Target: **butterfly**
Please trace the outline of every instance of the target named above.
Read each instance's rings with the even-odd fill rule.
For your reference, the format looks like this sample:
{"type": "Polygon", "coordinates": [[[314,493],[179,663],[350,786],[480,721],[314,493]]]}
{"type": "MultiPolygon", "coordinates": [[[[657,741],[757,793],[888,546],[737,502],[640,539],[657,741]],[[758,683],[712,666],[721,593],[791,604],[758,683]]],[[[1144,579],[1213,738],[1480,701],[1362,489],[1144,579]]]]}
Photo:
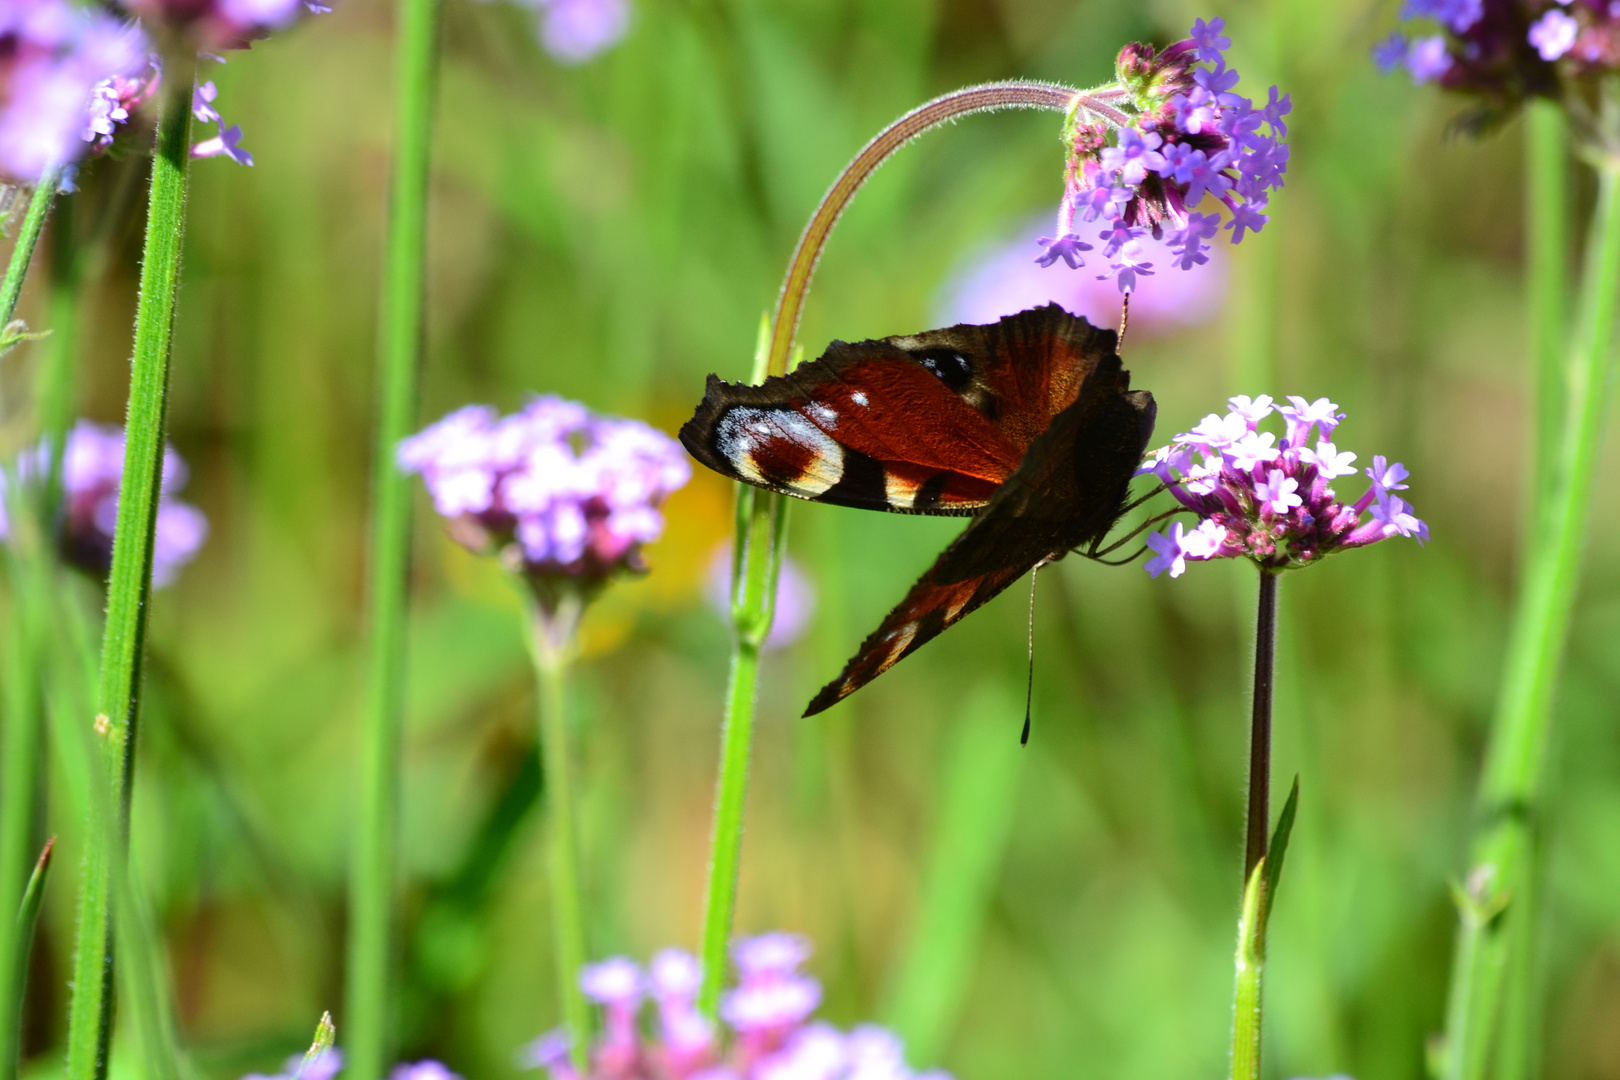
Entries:
{"type": "Polygon", "coordinates": [[[1113,527],[1153,430],[1156,403],[1147,391],[1132,391],[1117,351],[1117,335],[1051,304],[983,325],[967,325],[853,343],[834,341],[820,358],[756,386],[728,383],[710,374],[704,398],[678,436],[695,459],[725,476],[786,495],[843,506],[904,513],[969,516],[973,519],[862,645],[840,675],[815,695],[803,715],[815,715],[848,696],[1037,567],[1083,545],[1095,545],[1113,527]]]}

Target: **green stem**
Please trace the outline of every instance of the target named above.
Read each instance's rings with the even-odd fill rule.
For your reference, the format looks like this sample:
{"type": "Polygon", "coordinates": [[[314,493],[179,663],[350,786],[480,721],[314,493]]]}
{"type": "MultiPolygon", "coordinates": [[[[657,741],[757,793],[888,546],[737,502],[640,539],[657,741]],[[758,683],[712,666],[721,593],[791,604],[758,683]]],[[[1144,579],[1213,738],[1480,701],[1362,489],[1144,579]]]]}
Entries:
{"type": "Polygon", "coordinates": [[[588,1071],[590,1012],[578,980],[588,955],[584,916],[582,878],[572,774],[572,758],[566,709],[566,675],[584,602],[576,595],[565,595],[553,605],[531,600],[531,642],[539,692],[539,724],[548,815],[548,862],[559,996],[574,1066],[582,1074],[588,1071]]]}
{"type": "Polygon", "coordinates": [[[129,797],[132,782],[142,660],[150,589],[153,539],[163,458],[172,330],[180,277],[190,150],[192,70],[171,59],[168,85],[153,163],[126,425],[126,441],[102,649],[96,730],[100,738],[100,775],[94,778],[106,797],[93,799],[86,843],[69,1021],[67,1077],[71,1080],[100,1080],[105,1076],[111,1016],[112,933],[115,873],[122,873],[127,854],[129,797]]]}
{"type": "MultiPolygon", "coordinates": [[[[1536,100],[1528,107],[1526,122],[1526,174],[1527,296],[1536,387],[1536,416],[1528,536],[1537,536],[1548,519],[1557,482],[1567,348],[1569,185],[1565,120],[1556,102],[1536,100]]],[[[1540,1021],[1540,1004],[1534,986],[1537,969],[1532,950],[1537,915],[1536,846],[1532,836],[1531,869],[1507,918],[1509,941],[1496,1075],[1502,1080],[1525,1080],[1532,1072],[1540,1021]]]]}
{"type": "MultiPolygon", "coordinates": [[[[22,556],[13,553],[6,561],[12,585],[13,619],[5,645],[5,725],[0,730],[0,1080],[14,1080],[18,1068],[21,983],[4,975],[24,966],[29,941],[18,921],[5,915],[21,908],[29,879],[29,865],[37,851],[43,732],[43,704],[37,647],[41,639],[41,619],[36,609],[37,592],[16,565],[22,556]]],[[[19,533],[27,494],[14,491],[7,507],[13,534],[19,533]]]]}
{"type": "Polygon", "coordinates": [[[389,1006],[392,980],[393,911],[396,888],[400,730],[404,697],[412,493],[395,460],[396,447],[415,424],[424,322],[426,221],[439,12],[439,0],[400,0],[396,51],[396,136],[385,261],[378,362],[379,411],[374,448],[369,603],[370,634],[367,685],[361,735],[360,816],[352,874],[345,1035],[350,1080],[381,1080],[391,1043],[389,1006]]]}
{"type": "Polygon", "coordinates": [[[1263,856],[1249,872],[1243,896],[1235,963],[1234,1010],[1231,1080],[1259,1080],[1261,1059],[1263,970],[1265,961],[1264,920],[1266,866],[1263,856]]]}
{"type": "Polygon", "coordinates": [[[0,281],[0,337],[4,334],[13,317],[32,256],[60,182],[61,170],[56,168],[47,171],[36,184],[22,222],[4,277],[0,281]]]}
{"type": "Polygon", "coordinates": [[[1525,140],[1526,170],[1527,300],[1529,311],[1531,353],[1534,365],[1536,401],[1531,529],[1538,529],[1556,482],[1567,351],[1567,296],[1569,288],[1567,265],[1569,218],[1567,142],[1563,114],[1557,103],[1536,99],[1527,109],[1525,140]]]}
{"type": "Polygon", "coordinates": [[[1610,166],[1599,168],[1599,193],[1588,242],[1579,305],[1579,318],[1562,417],[1556,472],[1545,515],[1531,540],[1505,664],[1502,688],[1489,737],[1477,811],[1480,824],[1472,846],[1468,884],[1460,897],[1462,909],[1448,1008],[1444,1076],[1449,1080],[1478,1080],[1485,1075],[1501,1011],[1510,922],[1502,913],[1526,895],[1533,866],[1532,843],[1539,819],[1553,696],[1567,640],[1591,500],[1596,459],[1606,412],[1617,300],[1620,296],[1620,169],[1610,166]]]}
{"type": "MultiPolygon", "coordinates": [[[[785,543],[786,508],[781,495],[759,493],[739,483],[733,559],[733,621],[735,641],[727,691],[701,947],[703,978],[698,1004],[711,1018],[717,1009],[735,908],[760,649],[772,623],[779,559],[785,543]],[[751,557],[755,550],[766,552],[764,559],[751,557]]],[[[854,195],[890,156],[923,133],[966,114],[1012,108],[1042,109],[1066,113],[1078,107],[1113,115],[1104,101],[1060,84],[1013,81],[971,87],[938,97],[905,114],[874,137],[843,170],[812,215],[791,257],[773,319],[763,324],[756,349],[753,382],[785,373],[794,354],[796,333],[815,268],[834,226],[854,195]]]]}

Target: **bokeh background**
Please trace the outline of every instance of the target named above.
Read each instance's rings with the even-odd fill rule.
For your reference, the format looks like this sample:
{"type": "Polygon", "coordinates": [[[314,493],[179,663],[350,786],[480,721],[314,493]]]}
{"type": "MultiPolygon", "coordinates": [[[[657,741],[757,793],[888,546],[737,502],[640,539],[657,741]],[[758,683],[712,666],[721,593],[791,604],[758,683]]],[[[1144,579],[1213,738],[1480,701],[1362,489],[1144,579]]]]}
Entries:
{"type": "MultiPolygon", "coordinates": [[[[1390,542],[1287,578],[1283,588],[1276,787],[1300,776],[1301,811],[1275,918],[1267,985],[1269,1073],[1383,1080],[1424,1075],[1425,1040],[1441,1026],[1453,907],[1522,529],[1529,380],[1521,300],[1520,131],[1515,124],[1480,142],[1445,137],[1454,104],[1373,68],[1366,51],[1394,22],[1394,3],[1309,0],[638,0],[624,42],[582,67],[559,66],[538,44],[530,14],[506,3],[446,0],[432,197],[424,423],[468,401],[514,408],[531,392],[556,392],[675,431],[712,371],[740,379],[798,230],[841,165],[879,127],[925,97],[971,82],[1016,75],[1100,83],[1126,40],[1176,41],[1195,16],[1226,16],[1245,92],[1290,91],[1292,163],[1267,231],[1226,254],[1224,291],[1199,323],[1133,329],[1127,366],[1158,398],[1163,439],[1240,393],[1329,395],[1348,412],[1340,444],[1405,460],[1433,543],[1390,542]]],[[[738,928],[809,933],[832,1020],[895,1023],[919,1066],[941,1064],[963,1079],[1218,1076],[1225,1070],[1241,841],[1253,570],[1200,564],[1175,581],[1071,558],[1040,577],[1032,742],[1019,751],[1027,597],[1017,588],[829,714],[801,722],[801,709],[960,524],[795,504],[789,545],[819,601],[804,636],[765,661],[738,928]]],[[[222,1079],[276,1066],[341,999],[346,879],[354,813],[369,422],[391,110],[391,8],[382,0],[348,0],[210,72],[257,165],[204,161],[195,169],[170,425],[213,531],[199,560],[156,597],[134,823],[138,868],[166,937],[180,1026],[201,1074],[222,1079]]],[[[512,1078],[516,1046],[557,1021],[539,819],[533,695],[517,595],[498,569],[450,544],[419,498],[404,802],[401,1057],[437,1056],[473,1080],[512,1078]]],[[[730,524],[730,489],[706,473],[672,499],[650,577],[616,586],[592,611],[572,700],[581,750],[593,952],[641,957],[697,938],[729,632],[703,595],[705,573],[730,524]]],[[[1570,1080],[1620,1077],[1620,560],[1614,447],[1607,451],[1558,716],[1545,861],[1543,1068],[1570,1080]]],[[[972,117],[905,150],[861,194],[826,251],[802,330],[807,347],[934,326],[962,281],[1056,206],[1063,164],[1053,115],[972,117]]],[[[121,419],[140,223],[130,220],[86,302],[76,403],[92,419],[121,419]]],[[[50,819],[63,844],[34,967],[27,1044],[38,1076],[59,1069],[76,885],[77,826],[58,777],[50,819]]],[[[135,161],[86,170],[92,196],[135,161]]],[[[44,322],[37,287],[23,313],[44,322]]]]}

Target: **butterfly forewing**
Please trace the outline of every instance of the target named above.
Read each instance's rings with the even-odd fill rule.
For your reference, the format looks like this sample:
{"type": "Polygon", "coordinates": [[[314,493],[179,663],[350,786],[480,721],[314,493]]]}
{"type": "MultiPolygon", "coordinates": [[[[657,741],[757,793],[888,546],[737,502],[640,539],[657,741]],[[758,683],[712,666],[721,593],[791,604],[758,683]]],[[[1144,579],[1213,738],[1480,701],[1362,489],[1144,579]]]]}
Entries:
{"type": "Polygon", "coordinates": [[[822,711],[858,689],[1006,588],[1044,559],[1057,556],[1105,534],[1112,527],[1153,428],[1155,408],[1150,394],[1127,391],[1128,377],[1116,356],[1108,355],[1088,375],[1078,397],[1029,448],[1019,468],[996,493],[986,510],[949,546],[856,653],[839,676],[820,691],[806,709],[806,716],[822,711]]]}
{"type": "Polygon", "coordinates": [[[1115,337],[1051,305],[983,326],[962,325],[925,333],[854,343],[834,342],[821,358],[757,387],[729,384],[711,375],[704,401],[681,432],[681,440],[699,461],[733,478],[793,496],[860,508],[947,515],[975,514],[1016,469],[1033,441],[1074,398],[1081,382],[1100,357],[1111,354],[1115,337]]]}

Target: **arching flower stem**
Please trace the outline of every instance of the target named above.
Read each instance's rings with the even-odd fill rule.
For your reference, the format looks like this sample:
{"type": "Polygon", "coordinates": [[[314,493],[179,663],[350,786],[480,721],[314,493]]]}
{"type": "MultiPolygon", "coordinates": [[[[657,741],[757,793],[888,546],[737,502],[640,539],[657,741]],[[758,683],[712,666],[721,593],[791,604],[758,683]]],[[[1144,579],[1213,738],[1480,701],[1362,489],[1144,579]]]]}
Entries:
{"type": "Polygon", "coordinates": [[[0,281],[0,354],[12,343],[14,333],[11,329],[11,323],[36,244],[42,231],[60,182],[61,169],[49,169],[34,188],[17,235],[4,276],[0,281]]]}
{"type": "MultiPolygon", "coordinates": [[[[698,1006],[710,1017],[716,1015],[734,918],[760,651],[772,623],[778,573],[785,544],[786,508],[783,497],[739,484],[733,562],[733,622],[735,641],[727,691],[700,959],[704,968],[698,1006]]],[[[973,113],[1018,108],[1066,113],[1076,106],[1112,113],[1103,94],[1085,94],[1060,84],[1010,80],[966,88],[939,97],[906,113],[871,140],[841,173],[813,213],[790,260],[773,319],[762,323],[755,359],[753,381],[786,373],[815,267],[836,222],[859,189],[890,156],[918,136],[949,121],[973,113]]]]}

